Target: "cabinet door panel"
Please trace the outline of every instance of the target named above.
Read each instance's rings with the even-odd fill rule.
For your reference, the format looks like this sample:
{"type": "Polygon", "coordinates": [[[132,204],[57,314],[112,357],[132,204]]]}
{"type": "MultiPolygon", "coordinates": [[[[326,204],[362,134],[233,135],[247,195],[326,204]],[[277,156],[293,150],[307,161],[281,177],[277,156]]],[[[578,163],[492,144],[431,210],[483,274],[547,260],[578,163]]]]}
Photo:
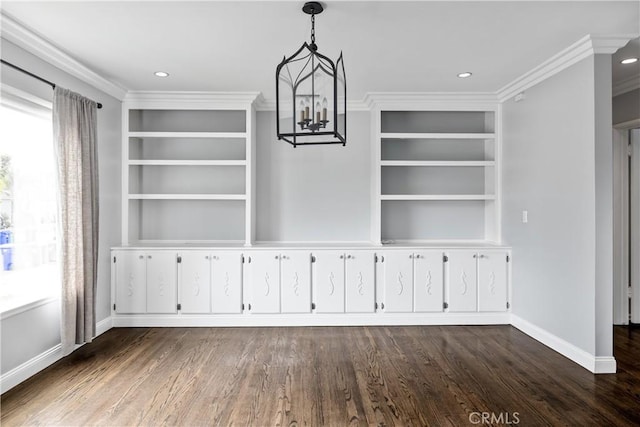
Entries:
{"type": "Polygon", "coordinates": [[[238,252],[217,252],[212,255],[212,289],[211,298],[212,312],[217,313],[233,313],[237,314],[242,312],[242,254],[238,252]]]}
{"type": "Polygon", "coordinates": [[[249,276],[248,286],[250,295],[249,304],[251,304],[250,313],[280,313],[280,257],[279,252],[271,251],[257,251],[250,254],[251,262],[246,264],[248,266],[249,276]]]}
{"type": "Polygon", "coordinates": [[[444,299],[444,277],[443,254],[439,251],[424,251],[418,252],[414,256],[414,285],[415,307],[415,312],[442,312],[444,299]]]}
{"type": "Polygon", "coordinates": [[[375,265],[374,252],[364,251],[354,251],[347,253],[347,257],[345,265],[346,312],[374,312],[375,294],[375,265]]]}
{"type": "Polygon", "coordinates": [[[412,251],[390,251],[384,253],[384,262],[382,263],[384,271],[384,291],[383,300],[385,312],[411,312],[413,308],[413,255],[412,251]]]}
{"type": "Polygon", "coordinates": [[[280,276],[282,305],[280,310],[284,313],[311,313],[311,257],[310,252],[300,251],[291,251],[281,254],[281,272],[280,276]]]}
{"type": "Polygon", "coordinates": [[[172,252],[159,252],[147,253],[147,313],[177,313],[177,266],[176,253],[172,252]]]}
{"type": "Polygon", "coordinates": [[[116,253],[116,263],[115,267],[116,273],[115,288],[116,310],[117,313],[146,313],[146,262],[145,253],[141,251],[123,251],[116,253]]]}
{"type": "Polygon", "coordinates": [[[448,281],[447,285],[449,312],[475,312],[477,309],[477,288],[476,284],[477,278],[477,254],[473,251],[452,251],[449,253],[448,272],[448,281]]]}
{"type": "Polygon", "coordinates": [[[211,265],[210,254],[206,251],[192,251],[181,253],[182,261],[179,267],[179,290],[181,309],[181,313],[206,313],[210,312],[210,301],[211,265]]]}
{"type": "Polygon", "coordinates": [[[316,305],[316,313],[343,313],[345,310],[345,268],[344,253],[337,251],[320,251],[314,253],[316,260],[312,267],[313,275],[313,282],[314,301],[316,305]]]}
{"type": "Polygon", "coordinates": [[[508,265],[506,261],[507,252],[481,252],[478,265],[479,311],[486,312],[507,311],[507,287],[508,283],[507,274],[508,265]]]}

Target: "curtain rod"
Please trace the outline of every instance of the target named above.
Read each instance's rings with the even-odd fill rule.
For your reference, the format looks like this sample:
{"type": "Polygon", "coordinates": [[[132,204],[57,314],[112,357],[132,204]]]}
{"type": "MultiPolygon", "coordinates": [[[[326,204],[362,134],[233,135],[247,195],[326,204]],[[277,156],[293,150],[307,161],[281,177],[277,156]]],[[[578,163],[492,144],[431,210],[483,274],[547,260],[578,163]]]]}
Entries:
{"type": "MultiPolygon", "coordinates": [[[[13,64],[2,59],[0,59],[1,63],[10,67],[29,76],[49,85],[55,90],[56,84],[43,78],[24,69],[13,64]]],[[[98,110],[102,108],[102,104],[101,103],[97,103],[96,102],[98,110]]]]}

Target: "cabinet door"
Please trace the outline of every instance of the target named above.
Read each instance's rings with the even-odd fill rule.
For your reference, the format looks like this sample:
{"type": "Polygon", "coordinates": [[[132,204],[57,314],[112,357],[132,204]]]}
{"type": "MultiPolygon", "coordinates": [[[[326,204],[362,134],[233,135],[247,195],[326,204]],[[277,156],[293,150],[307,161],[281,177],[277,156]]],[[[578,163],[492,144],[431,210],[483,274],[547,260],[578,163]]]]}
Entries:
{"type": "Polygon", "coordinates": [[[415,312],[442,312],[444,299],[444,277],[443,254],[439,251],[422,251],[414,254],[414,286],[415,312]]]}
{"type": "Polygon", "coordinates": [[[281,271],[280,275],[281,291],[281,309],[282,313],[311,313],[311,256],[310,252],[298,251],[291,251],[281,254],[281,271]]]}
{"type": "Polygon", "coordinates": [[[280,288],[279,284],[280,274],[280,256],[278,252],[270,251],[257,251],[251,253],[248,257],[252,260],[246,264],[248,269],[249,281],[248,280],[250,313],[280,313],[280,288]]]}
{"type": "Polygon", "coordinates": [[[351,313],[358,312],[366,312],[370,313],[376,311],[374,306],[375,300],[375,254],[371,251],[353,251],[346,254],[345,271],[346,311],[351,313]]]}
{"type": "Polygon", "coordinates": [[[320,251],[313,254],[315,257],[315,262],[312,267],[313,274],[312,279],[314,298],[317,313],[343,313],[345,309],[345,257],[344,253],[336,251],[320,251]]]}
{"type": "Polygon", "coordinates": [[[238,314],[242,312],[242,254],[238,252],[217,252],[212,255],[212,285],[211,300],[212,312],[217,313],[233,313],[238,314]]]}
{"type": "Polygon", "coordinates": [[[115,276],[115,300],[117,313],[146,313],[146,262],[145,253],[140,251],[122,251],[116,253],[115,276]]]}
{"type": "Polygon", "coordinates": [[[480,253],[478,261],[478,273],[479,311],[484,312],[501,312],[507,310],[507,289],[508,281],[507,277],[508,265],[506,260],[507,252],[497,251],[489,251],[480,253]]]}
{"type": "Polygon", "coordinates": [[[384,288],[383,303],[385,312],[411,312],[413,309],[413,260],[414,256],[411,251],[389,251],[384,253],[384,262],[382,263],[384,271],[383,282],[384,288]]]}
{"type": "Polygon", "coordinates": [[[210,312],[211,257],[207,251],[191,251],[180,254],[182,261],[178,267],[179,275],[179,299],[182,313],[206,313],[210,312]]]}
{"type": "Polygon", "coordinates": [[[447,290],[448,296],[448,306],[450,312],[475,312],[477,309],[477,289],[476,285],[477,277],[477,253],[473,251],[452,251],[449,253],[447,290]]]}
{"type": "Polygon", "coordinates": [[[177,256],[175,252],[155,251],[146,255],[147,259],[147,313],[177,313],[177,256]]]}

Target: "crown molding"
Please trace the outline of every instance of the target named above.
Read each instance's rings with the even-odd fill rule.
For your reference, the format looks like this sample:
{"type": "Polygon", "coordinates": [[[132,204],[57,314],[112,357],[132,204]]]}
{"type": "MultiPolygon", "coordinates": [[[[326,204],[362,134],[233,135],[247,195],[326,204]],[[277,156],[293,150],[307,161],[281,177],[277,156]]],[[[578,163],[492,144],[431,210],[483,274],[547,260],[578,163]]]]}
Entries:
{"type": "Polygon", "coordinates": [[[575,43],[505,86],[497,91],[497,95],[500,102],[504,102],[519,93],[547,79],[582,60],[594,54],[612,54],[625,45],[632,39],[639,36],[628,34],[626,35],[611,35],[607,36],[597,35],[588,35],[579,40],[575,43]]]}
{"type": "Polygon", "coordinates": [[[483,92],[374,92],[370,92],[365,97],[364,102],[368,109],[379,108],[397,109],[400,108],[429,108],[431,107],[445,110],[463,108],[485,110],[495,109],[498,104],[498,99],[495,93],[483,92]]]}
{"type": "Polygon", "coordinates": [[[119,100],[122,100],[127,92],[127,90],[103,77],[79,62],[70,56],[5,13],[0,11],[0,17],[1,37],[33,54],[39,58],[77,78],[90,85],[110,95],[119,100]]]}
{"type": "Polygon", "coordinates": [[[129,91],[125,96],[123,100],[131,107],[138,103],[144,103],[147,107],[154,104],[160,106],[168,104],[182,103],[186,104],[213,107],[236,108],[245,108],[253,105],[256,109],[265,102],[261,92],[234,92],[212,91],[129,91]]]}
{"type": "Polygon", "coordinates": [[[640,88],[640,74],[636,74],[626,79],[620,81],[613,85],[612,92],[612,96],[617,96],[640,88]]]}

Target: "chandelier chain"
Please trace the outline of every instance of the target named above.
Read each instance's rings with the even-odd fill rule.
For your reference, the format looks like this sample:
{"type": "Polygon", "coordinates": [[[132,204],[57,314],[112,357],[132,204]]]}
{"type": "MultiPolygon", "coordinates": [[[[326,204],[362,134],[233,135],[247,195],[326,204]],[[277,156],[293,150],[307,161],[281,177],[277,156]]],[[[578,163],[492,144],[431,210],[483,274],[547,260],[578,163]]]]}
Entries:
{"type": "Polygon", "coordinates": [[[312,44],[315,44],[315,14],[311,14],[311,25],[312,23],[311,32],[311,40],[312,44]]]}

